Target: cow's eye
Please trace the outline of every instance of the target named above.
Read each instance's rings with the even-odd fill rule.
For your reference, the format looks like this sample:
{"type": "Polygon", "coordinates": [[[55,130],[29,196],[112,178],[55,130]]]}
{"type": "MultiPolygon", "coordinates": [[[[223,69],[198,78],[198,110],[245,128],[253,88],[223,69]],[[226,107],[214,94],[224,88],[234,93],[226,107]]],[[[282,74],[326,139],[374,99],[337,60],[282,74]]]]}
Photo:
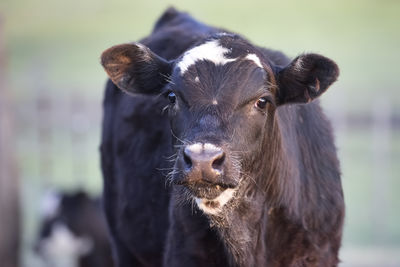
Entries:
{"type": "Polygon", "coordinates": [[[175,93],[171,92],[169,92],[168,97],[169,100],[171,104],[174,104],[176,101],[176,97],[175,93]]]}
{"type": "Polygon", "coordinates": [[[256,107],[260,109],[265,109],[268,101],[265,97],[260,97],[262,98],[259,98],[255,104],[256,107]]]}

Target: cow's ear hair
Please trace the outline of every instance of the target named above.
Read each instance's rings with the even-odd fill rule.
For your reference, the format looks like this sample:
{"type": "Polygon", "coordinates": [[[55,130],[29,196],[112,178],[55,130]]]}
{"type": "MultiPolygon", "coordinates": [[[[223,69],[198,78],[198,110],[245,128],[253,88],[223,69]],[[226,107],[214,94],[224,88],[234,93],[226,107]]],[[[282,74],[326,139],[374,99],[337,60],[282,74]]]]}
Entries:
{"type": "Polygon", "coordinates": [[[133,94],[137,93],[148,94],[155,94],[159,93],[161,88],[167,81],[172,69],[172,64],[154,53],[147,47],[139,43],[132,43],[128,44],[123,44],[111,47],[102,53],[101,59],[101,63],[113,83],[125,92],[133,94]]]}
{"type": "Polygon", "coordinates": [[[305,54],[296,58],[287,66],[278,72],[278,105],[289,103],[307,103],[318,97],[327,90],[330,85],[335,82],[339,74],[339,69],[335,62],[327,58],[317,54],[305,54]]]}

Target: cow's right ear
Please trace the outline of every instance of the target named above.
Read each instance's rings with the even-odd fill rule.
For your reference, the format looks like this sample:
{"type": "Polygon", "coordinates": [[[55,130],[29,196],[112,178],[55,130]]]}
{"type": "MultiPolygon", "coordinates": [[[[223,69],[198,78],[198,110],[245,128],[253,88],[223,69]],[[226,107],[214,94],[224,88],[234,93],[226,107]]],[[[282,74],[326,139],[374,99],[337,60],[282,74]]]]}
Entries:
{"type": "Polygon", "coordinates": [[[172,64],[168,62],[154,53],[147,47],[139,43],[133,43],[129,44],[123,44],[111,47],[102,53],[101,59],[101,63],[108,75],[115,85],[124,91],[131,94],[139,93],[146,94],[155,94],[159,93],[161,88],[167,81],[172,69],[172,64]]]}

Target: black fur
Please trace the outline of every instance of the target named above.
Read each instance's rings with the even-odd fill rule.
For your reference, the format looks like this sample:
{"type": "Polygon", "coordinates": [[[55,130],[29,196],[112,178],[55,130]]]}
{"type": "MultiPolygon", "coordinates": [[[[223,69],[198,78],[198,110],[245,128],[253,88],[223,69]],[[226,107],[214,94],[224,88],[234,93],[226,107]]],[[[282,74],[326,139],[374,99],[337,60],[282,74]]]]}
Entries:
{"type": "MultiPolygon", "coordinates": [[[[333,61],[317,54],[305,54],[291,61],[280,52],[254,46],[240,36],[201,24],[186,14],[170,8],[158,21],[152,34],[140,42],[149,48],[134,43],[113,47],[103,53],[102,64],[115,83],[135,96],[129,96],[119,91],[113,83],[108,83],[105,97],[102,148],[105,208],[114,241],[114,246],[120,266],[160,266],[164,251],[164,266],[337,266],[341,238],[344,210],[339,167],[330,125],[316,101],[306,104],[322,94],[337,78],[339,70],[333,61]],[[210,143],[223,149],[223,157],[218,164],[219,175],[210,177],[206,172],[193,172],[183,150],[192,143],[210,143]],[[214,40],[230,51],[223,56],[234,61],[218,66],[209,60],[198,61],[182,75],[179,63],[183,59],[185,50],[214,40]],[[212,199],[229,188],[237,190],[232,199],[215,214],[203,214],[194,202],[194,198],[212,199]],[[251,53],[259,58],[262,68],[245,57],[251,53]],[[119,77],[128,76],[131,83],[121,83],[119,77]],[[171,95],[177,99],[169,104],[164,95],[171,95]],[[127,54],[130,60],[123,60],[127,54]]],[[[205,202],[212,207],[219,203],[205,202]]]]}

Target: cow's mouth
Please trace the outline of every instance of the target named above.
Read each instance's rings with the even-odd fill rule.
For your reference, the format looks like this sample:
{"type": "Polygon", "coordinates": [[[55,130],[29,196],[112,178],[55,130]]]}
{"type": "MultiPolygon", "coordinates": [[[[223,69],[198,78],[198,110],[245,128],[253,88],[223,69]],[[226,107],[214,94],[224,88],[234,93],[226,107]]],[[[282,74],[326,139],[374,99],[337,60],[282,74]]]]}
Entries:
{"type": "Polygon", "coordinates": [[[202,198],[194,197],[194,199],[199,209],[201,209],[204,213],[212,215],[216,215],[220,214],[223,209],[223,208],[234,196],[236,192],[236,188],[227,188],[214,198],[210,199],[211,198],[202,198]]]}
{"type": "Polygon", "coordinates": [[[233,197],[237,189],[236,185],[231,185],[219,183],[218,184],[203,182],[197,182],[195,183],[181,183],[189,192],[195,201],[198,207],[205,213],[215,215],[222,211],[222,207],[230,201],[233,197]]]}
{"type": "Polygon", "coordinates": [[[206,183],[200,182],[202,183],[196,182],[198,183],[193,183],[187,184],[185,185],[192,195],[198,198],[213,199],[217,197],[224,191],[228,188],[230,188],[226,185],[222,184],[216,184],[206,183]]]}

